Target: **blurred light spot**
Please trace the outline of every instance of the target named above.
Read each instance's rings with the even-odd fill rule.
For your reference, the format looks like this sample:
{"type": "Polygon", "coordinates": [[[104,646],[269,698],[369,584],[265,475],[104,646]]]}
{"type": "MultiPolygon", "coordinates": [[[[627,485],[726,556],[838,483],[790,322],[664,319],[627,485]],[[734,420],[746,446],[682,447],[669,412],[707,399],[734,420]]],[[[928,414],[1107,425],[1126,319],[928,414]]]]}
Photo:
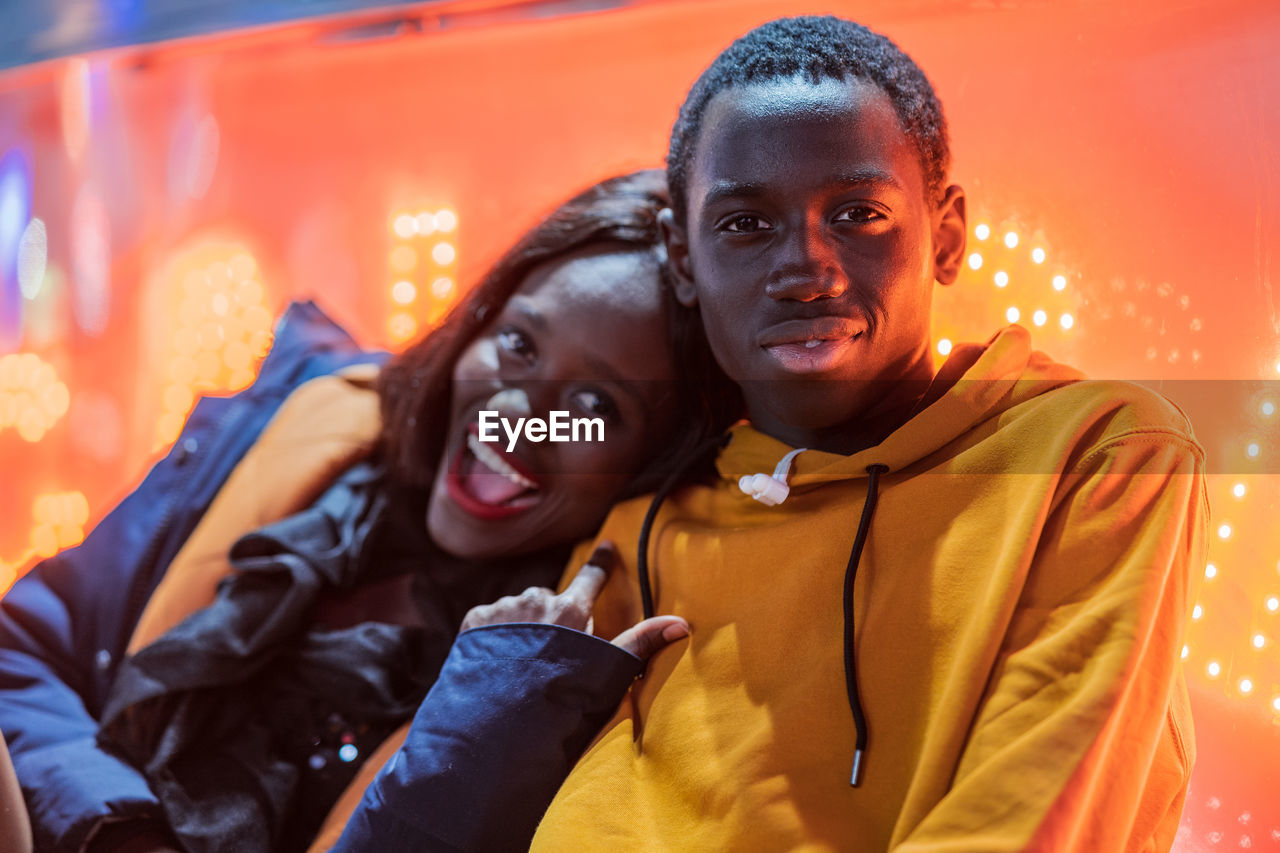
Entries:
{"type": "Polygon", "coordinates": [[[1189,655],[1189,646],[1183,645],[1181,652],[1181,658],[1186,659],[1189,655]]]}
{"type": "Polygon", "coordinates": [[[1271,595],[1266,601],[1266,606],[1269,611],[1274,612],[1280,609],[1280,598],[1271,595]]]}
{"type": "Polygon", "coordinates": [[[401,305],[407,305],[413,302],[418,294],[415,285],[410,281],[406,280],[402,280],[395,283],[391,289],[391,297],[394,302],[401,305]]]}
{"type": "Polygon", "coordinates": [[[1020,318],[1020,312],[1018,308],[1010,306],[1006,312],[1006,318],[1009,323],[1016,323],[1020,318]]]}
{"type": "Polygon", "coordinates": [[[110,308],[110,224],[106,208],[96,189],[90,184],[85,184],[76,195],[71,214],[69,234],[73,276],[73,308],[78,325],[86,334],[96,337],[105,330],[110,308]]]}
{"type": "Polygon", "coordinates": [[[1019,240],[1018,235],[1012,231],[1008,231],[1004,237],[1004,242],[1007,247],[1011,249],[1017,247],[1019,240]]]}
{"type": "MultiPolygon", "coordinates": [[[[1280,713],[1280,696],[1276,696],[1278,697],[1273,698],[1272,705],[1273,709],[1280,713]]],[[[1273,835],[1280,841],[1280,832],[1273,831],[1273,835]]]]}
{"type": "Polygon", "coordinates": [[[1055,290],[1059,291],[1063,291],[1068,283],[1064,275],[1055,275],[1052,280],[1052,285],[1055,290]]]}
{"type": "Polygon", "coordinates": [[[249,279],[257,273],[257,264],[253,257],[245,252],[237,252],[230,259],[227,265],[233,280],[242,281],[249,279]]]}
{"type": "Polygon", "coordinates": [[[187,167],[186,184],[187,193],[191,198],[199,200],[204,198],[212,182],[217,167],[220,145],[220,133],[216,119],[210,114],[206,114],[199,122],[195,130],[187,167]]]}
{"type": "Polygon", "coordinates": [[[1222,539],[1228,539],[1232,534],[1232,528],[1230,524],[1224,523],[1218,527],[1218,536],[1222,539]]]}
{"type": "Polygon", "coordinates": [[[1259,456],[1260,452],[1260,447],[1255,441],[1246,446],[1246,455],[1251,458],[1255,458],[1259,456]]]}
{"type": "Polygon", "coordinates": [[[1259,633],[1254,635],[1253,634],[1252,643],[1255,648],[1260,649],[1265,647],[1265,636],[1259,633]]]}
{"type": "Polygon", "coordinates": [[[338,755],[341,761],[348,763],[354,761],[358,756],[358,749],[354,744],[348,743],[341,746],[338,751],[338,755]]]}
{"type": "Polygon", "coordinates": [[[943,338],[937,342],[937,349],[940,355],[945,356],[949,355],[951,353],[953,345],[949,339],[943,338]]]}
{"type": "Polygon", "coordinates": [[[393,343],[402,343],[410,339],[416,334],[418,325],[416,319],[411,315],[405,312],[397,312],[388,319],[388,331],[393,343]]]}
{"type": "Polygon", "coordinates": [[[1221,673],[1221,665],[1216,661],[1211,661],[1207,666],[1207,673],[1211,678],[1215,678],[1221,673]]]}
{"type": "Polygon", "coordinates": [[[1240,693],[1247,694],[1252,692],[1253,684],[1251,680],[1247,678],[1240,679],[1239,686],[1240,693]]]}
{"type": "Polygon", "coordinates": [[[17,257],[17,274],[20,291],[27,300],[35,299],[44,280],[47,263],[47,234],[45,224],[39,218],[33,218],[27,225],[20,238],[17,257]]]}
{"type": "Polygon", "coordinates": [[[11,353],[0,358],[0,431],[12,427],[25,442],[36,443],[69,411],[70,396],[66,385],[58,379],[55,369],[32,353],[11,353]]]}
{"type": "Polygon", "coordinates": [[[393,270],[403,273],[411,270],[417,265],[417,252],[411,247],[406,245],[402,245],[397,247],[391,252],[390,259],[390,264],[393,270]]]}
{"type": "Polygon", "coordinates": [[[1074,317],[1069,313],[1064,313],[1060,318],[1060,325],[1064,330],[1068,330],[1072,328],[1074,324],[1074,317]]]}
{"type": "Polygon", "coordinates": [[[443,300],[447,298],[452,294],[454,286],[453,280],[448,277],[438,277],[432,282],[431,289],[432,295],[437,299],[443,300]]]}
{"type": "Polygon", "coordinates": [[[456,251],[452,244],[446,242],[442,242],[435,245],[432,250],[432,257],[436,264],[443,266],[451,264],[456,257],[456,251]]]}
{"type": "Polygon", "coordinates": [[[995,286],[1003,288],[1009,283],[1009,277],[1007,273],[1003,271],[997,271],[994,276],[995,286]]]}
{"type": "Polygon", "coordinates": [[[416,222],[413,216],[406,214],[402,214],[394,219],[393,229],[395,234],[402,239],[410,239],[416,232],[416,222]]]}
{"type": "Polygon", "coordinates": [[[1201,619],[1203,615],[1203,608],[1201,604],[1196,604],[1193,609],[1192,614],[1192,619],[1197,620],[1201,619]]]}
{"type": "Polygon", "coordinates": [[[1207,563],[1204,574],[1207,579],[1212,579],[1216,577],[1218,572],[1216,565],[1212,563],[1207,563]]]}
{"type": "Polygon", "coordinates": [[[1261,412],[1263,416],[1269,417],[1275,413],[1275,404],[1270,401],[1264,401],[1261,406],[1261,412]]]}
{"type": "Polygon", "coordinates": [[[435,223],[438,230],[443,233],[450,233],[457,227],[457,215],[451,210],[446,208],[438,211],[435,216],[435,223]]]}
{"type": "Polygon", "coordinates": [[[1032,258],[1034,263],[1039,264],[1044,263],[1046,256],[1044,249],[1039,247],[1037,247],[1032,250],[1032,258]]]}
{"type": "Polygon", "coordinates": [[[983,263],[983,258],[981,254],[977,252],[973,252],[968,258],[968,264],[972,270],[976,270],[980,269],[983,263]]]}
{"type": "Polygon", "coordinates": [[[1037,326],[1043,326],[1047,321],[1047,313],[1043,310],[1036,310],[1033,314],[1033,323],[1037,326]]]}
{"type": "Polygon", "coordinates": [[[1232,488],[1232,494],[1237,498],[1243,498],[1246,493],[1246,487],[1244,483],[1236,483],[1232,488]]]}
{"type": "Polygon", "coordinates": [[[69,60],[60,84],[60,113],[63,144],[69,158],[74,162],[79,160],[86,146],[89,134],[91,98],[90,77],[90,65],[85,59],[77,57],[69,60]]]}

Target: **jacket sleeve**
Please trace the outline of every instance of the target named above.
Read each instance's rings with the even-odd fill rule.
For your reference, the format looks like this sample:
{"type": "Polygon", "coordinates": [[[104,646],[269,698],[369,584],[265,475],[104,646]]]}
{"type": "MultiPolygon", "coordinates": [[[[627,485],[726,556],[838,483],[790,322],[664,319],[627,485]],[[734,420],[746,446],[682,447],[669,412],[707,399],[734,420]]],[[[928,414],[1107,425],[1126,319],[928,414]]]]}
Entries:
{"type": "Polygon", "coordinates": [[[89,655],[76,647],[77,624],[91,618],[62,587],[76,582],[63,559],[55,557],[39,566],[19,582],[5,598],[0,625],[0,724],[11,745],[14,768],[27,800],[39,849],[78,850],[99,820],[157,816],[160,806],[138,770],[98,747],[96,740],[98,724],[82,696],[97,667],[109,666],[110,660],[89,655]]]}
{"type": "Polygon", "coordinates": [[[459,635],[437,681],[417,712],[406,740],[369,787],[333,850],[357,853],[391,850],[471,851],[527,850],[539,820],[576,760],[614,710],[644,666],[638,658],[598,638],[560,626],[522,623],[479,627],[459,635]]]}
{"type": "Polygon", "coordinates": [[[1062,480],[949,791],[893,849],[899,853],[931,851],[1107,851],[1170,849],[1194,755],[1179,654],[1189,609],[1190,581],[1203,566],[1207,518],[1201,452],[1190,440],[1173,434],[1151,433],[1120,436],[1092,450],[1062,480]]]}
{"type": "Polygon", "coordinates": [[[201,399],[169,454],[148,473],[141,484],[91,530],[83,543],[42,562],[17,581],[0,603],[0,723],[30,812],[37,849],[78,850],[100,822],[159,816],[161,809],[140,771],[97,746],[98,716],[143,605],[173,557],[235,465],[291,390],[309,379],[356,363],[383,360],[383,354],[362,352],[350,337],[309,302],[291,305],[276,328],[275,341],[254,385],[233,397],[201,399]]]}

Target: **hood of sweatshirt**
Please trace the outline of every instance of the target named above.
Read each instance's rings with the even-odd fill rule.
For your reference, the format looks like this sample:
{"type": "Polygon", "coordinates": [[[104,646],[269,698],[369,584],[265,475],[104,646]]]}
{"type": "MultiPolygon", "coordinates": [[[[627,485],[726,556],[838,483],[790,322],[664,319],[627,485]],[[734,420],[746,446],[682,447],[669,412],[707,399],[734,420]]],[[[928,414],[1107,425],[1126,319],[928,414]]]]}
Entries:
{"type": "MultiPolygon", "coordinates": [[[[935,399],[880,443],[848,456],[809,449],[795,456],[788,483],[797,492],[834,480],[866,478],[869,465],[885,465],[890,473],[900,471],[934,454],[975,426],[1052,389],[1084,379],[1083,373],[1051,360],[1046,354],[1032,350],[1028,331],[1014,324],[997,332],[985,345],[969,344],[957,346],[941,368],[927,396],[935,399]]],[[[771,471],[792,447],[743,423],[733,428],[731,441],[718,457],[717,468],[723,478],[737,482],[741,477],[771,471]]]]}

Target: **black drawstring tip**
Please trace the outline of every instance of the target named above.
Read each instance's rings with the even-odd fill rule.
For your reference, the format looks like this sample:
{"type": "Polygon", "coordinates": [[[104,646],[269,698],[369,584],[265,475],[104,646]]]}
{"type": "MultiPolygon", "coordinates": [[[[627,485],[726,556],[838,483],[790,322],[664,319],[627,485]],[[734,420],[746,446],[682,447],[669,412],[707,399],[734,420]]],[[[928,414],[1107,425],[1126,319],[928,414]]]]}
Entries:
{"type": "Polygon", "coordinates": [[[862,768],[863,750],[857,748],[855,752],[850,781],[851,787],[859,787],[861,782],[862,768]]]}

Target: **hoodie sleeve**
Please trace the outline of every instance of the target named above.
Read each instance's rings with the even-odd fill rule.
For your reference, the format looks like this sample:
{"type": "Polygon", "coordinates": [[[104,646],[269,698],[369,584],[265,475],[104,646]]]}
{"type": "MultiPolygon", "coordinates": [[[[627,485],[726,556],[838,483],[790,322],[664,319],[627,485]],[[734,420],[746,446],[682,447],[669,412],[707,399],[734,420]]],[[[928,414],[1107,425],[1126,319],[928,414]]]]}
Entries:
{"type": "Polygon", "coordinates": [[[406,740],[369,786],[333,851],[361,853],[390,850],[485,851],[527,850],[539,820],[580,754],[614,710],[644,665],[638,658],[601,639],[558,625],[514,623],[475,628],[459,635],[437,681],[414,717],[406,740]]]}
{"type": "Polygon", "coordinates": [[[892,849],[900,853],[932,851],[1123,851],[1154,840],[1158,849],[1170,849],[1194,756],[1189,713],[1179,655],[1190,604],[1190,582],[1204,564],[1207,511],[1200,449],[1184,436],[1165,432],[1117,436],[1094,449],[1063,479],[994,666],[983,701],[947,794],[892,849]]]}

